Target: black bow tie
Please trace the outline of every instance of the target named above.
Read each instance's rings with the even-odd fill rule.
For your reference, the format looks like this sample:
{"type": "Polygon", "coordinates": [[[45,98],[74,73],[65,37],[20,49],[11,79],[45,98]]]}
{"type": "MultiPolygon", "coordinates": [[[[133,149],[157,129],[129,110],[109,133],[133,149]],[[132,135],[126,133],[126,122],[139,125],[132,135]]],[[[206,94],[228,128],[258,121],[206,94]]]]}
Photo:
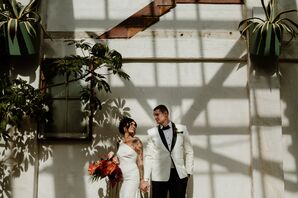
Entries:
{"type": "Polygon", "coordinates": [[[170,126],[168,125],[166,126],[161,126],[161,129],[164,130],[170,129],[170,126]]]}

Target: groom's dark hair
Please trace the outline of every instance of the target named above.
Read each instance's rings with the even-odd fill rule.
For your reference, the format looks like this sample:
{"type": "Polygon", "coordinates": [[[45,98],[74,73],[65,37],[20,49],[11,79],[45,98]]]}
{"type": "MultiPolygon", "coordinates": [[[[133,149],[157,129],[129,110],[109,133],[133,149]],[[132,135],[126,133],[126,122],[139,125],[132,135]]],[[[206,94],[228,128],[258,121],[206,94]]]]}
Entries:
{"type": "Polygon", "coordinates": [[[154,111],[159,110],[163,113],[166,113],[164,112],[169,113],[168,109],[165,105],[161,104],[157,106],[152,110],[154,111]]]}
{"type": "Polygon", "coordinates": [[[124,135],[124,129],[125,127],[128,128],[131,122],[136,122],[131,118],[127,117],[123,117],[120,121],[118,129],[121,134],[124,135]]]}

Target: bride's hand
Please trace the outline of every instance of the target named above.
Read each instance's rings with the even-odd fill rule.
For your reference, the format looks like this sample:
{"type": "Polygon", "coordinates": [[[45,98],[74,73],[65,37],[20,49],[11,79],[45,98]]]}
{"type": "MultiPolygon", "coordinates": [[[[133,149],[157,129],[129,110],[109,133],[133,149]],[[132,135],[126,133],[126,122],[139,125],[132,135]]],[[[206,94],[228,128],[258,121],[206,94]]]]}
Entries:
{"type": "Polygon", "coordinates": [[[149,182],[147,181],[141,180],[140,184],[140,188],[142,192],[148,192],[149,190],[149,182]]]}
{"type": "Polygon", "coordinates": [[[116,164],[120,164],[119,160],[117,156],[114,156],[112,159],[112,161],[116,164]]]}
{"type": "Polygon", "coordinates": [[[110,152],[109,152],[107,156],[109,160],[110,160],[116,164],[119,164],[119,160],[117,156],[115,155],[113,151],[112,151],[110,152]]]}
{"type": "Polygon", "coordinates": [[[111,151],[107,154],[107,158],[110,160],[112,160],[112,159],[115,155],[116,154],[112,151],[111,151]]]}

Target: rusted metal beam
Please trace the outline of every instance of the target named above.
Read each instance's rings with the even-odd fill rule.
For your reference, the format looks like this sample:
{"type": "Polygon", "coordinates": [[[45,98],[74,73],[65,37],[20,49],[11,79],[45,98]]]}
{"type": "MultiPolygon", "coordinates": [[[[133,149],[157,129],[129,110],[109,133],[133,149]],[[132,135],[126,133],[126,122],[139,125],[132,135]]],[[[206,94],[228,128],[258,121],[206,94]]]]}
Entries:
{"type": "Polygon", "coordinates": [[[154,3],[159,6],[175,6],[176,2],[176,0],[155,0],[154,3]]]}
{"type": "Polygon", "coordinates": [[[176,0],[176,3],[179,4],[243,4],[244,2],[244,0],[176,0]]]}
{"type": "Polygon", "coordinates": [[[156,0],[151,2],[146,6],[129,17],[116,26],[106,32],[98,37],[98,39],[107,39],[126,38],[130,38],[149,27],[158,21],[159,21],[159,17],[165,14],[175,7],[177,3],[182,4],[201,4],[205,3],[212,4],[239,4],[243,3],[243,0],[156,0]]]}
{"type": "Polygon", "coordinates": [[[150,3],[146,6],[123,21],[119,24],[103,34],[98,37],[98,39],[103,39],[124,38],[130,38],[132,37],[139,32],[143,31],[144,30],[158,21],[159,21],[159,17],[165,14],[171,10],[175,5],[173,0],[157,0],[159,1],[154,1],[150,3]]]}

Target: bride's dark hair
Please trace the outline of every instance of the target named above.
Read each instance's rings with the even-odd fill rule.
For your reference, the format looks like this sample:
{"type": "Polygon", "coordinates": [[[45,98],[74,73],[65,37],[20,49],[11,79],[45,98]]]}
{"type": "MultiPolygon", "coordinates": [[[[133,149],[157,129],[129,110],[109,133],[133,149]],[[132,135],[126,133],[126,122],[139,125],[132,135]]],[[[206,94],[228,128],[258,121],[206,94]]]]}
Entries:
{"type": "Polygon", "coordinates": [[[136,122],[131,118],[127,117],[123,117],[120,121],[118,129],[121,134],[124,135],[124,128],[128,128],[129,127],[131,122],[136,122]]]}

